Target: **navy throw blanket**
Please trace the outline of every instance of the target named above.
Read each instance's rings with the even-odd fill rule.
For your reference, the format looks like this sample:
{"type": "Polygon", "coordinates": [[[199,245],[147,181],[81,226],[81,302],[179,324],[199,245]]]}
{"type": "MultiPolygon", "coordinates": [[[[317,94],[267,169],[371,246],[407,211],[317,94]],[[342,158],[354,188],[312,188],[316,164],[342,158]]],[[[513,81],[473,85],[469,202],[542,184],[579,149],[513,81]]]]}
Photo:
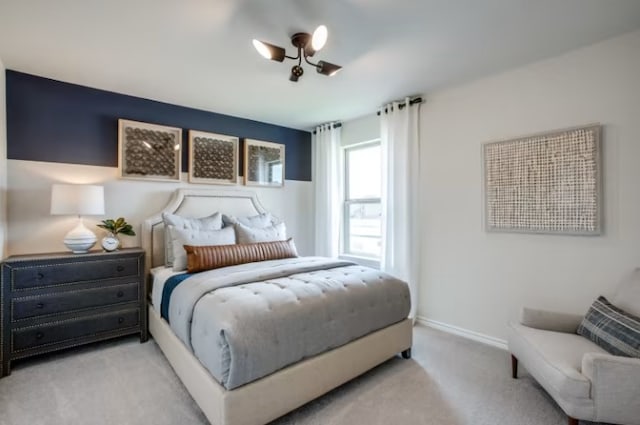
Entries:
{"type": "Polygon", "coordinates": [[[167,320],[170,324],[169,315],[169,306],[172,293],[175,289],[181,283],[187,278],[193,274],[187,273],[182,274],[174,275],[169,278],[165,283],[163,290],[161,304],[161,317],[167,320]]]}

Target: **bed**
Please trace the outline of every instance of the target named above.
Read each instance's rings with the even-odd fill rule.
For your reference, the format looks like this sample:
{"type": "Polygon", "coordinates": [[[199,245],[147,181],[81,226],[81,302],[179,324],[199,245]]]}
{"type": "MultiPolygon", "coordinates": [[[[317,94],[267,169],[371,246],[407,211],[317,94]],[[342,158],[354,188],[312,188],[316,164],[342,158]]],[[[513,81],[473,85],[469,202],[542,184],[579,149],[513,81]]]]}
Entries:
{"type": "MultiPolygon", "coordinates": [[[[232,373],[226,370],[224,377],[218,376],[214,367],[194,348],[204,343],[194,341],[192,347],[178,329],[180,322],[172,319],[170,323],[162,317],[157,285],[173,273],[161,271],[165,262],[164,225],[162,214],[169,213],[187,217],[203,217],[216,211],[239,217],[266,213],[254,192],[247,191],[178,189],[166,207],[146,220],[143,226],[142,243],[146,253],[146,264],[151,304],[149,308],[149,331],[178,376],[212,425],[254,425],[265,424],[318,397],[400,353],[406,358],[410,357],[412,341],[412,322],[405,317],[393,319],[393,323],[326,350],[309,356],[301,354],[302,360],[282,367],[272,365],[253,376],[245,376],[250,367],[236,367],[232,373]],[[151,279],[151,269],[156,272],[151,279]]],[[[301,281],[316,283],[321,277],[335,283],[336,277],[327,273],[341,274],[374,280],[373,271],[349,264],[314,257],[302,257],[279,262],[238,266],[200,274],[191,280],[196,279],[209,273],[219,281],[234,274],[252,276],[252,268],[270,266],[270,272],[258,271],[258,275],[268,276],[263,282],[254,282],[252,278],[232,287],[226,291],[253,291],[258,287],[284,290],[301,281]],[[289,269],[303,271],[287,275],[289,269]],[[321,271],[319,266],[327,266],[329,271],[321,271]]],[[[201,322],[195,314],[205,317],[204,313],[197,313],[206,302],[198,301],[198,309],[194,308],[193,318],[184,319],[182,325],[201,322]]],[[[333,328],[336,332],[351,325],[340,317],[333,328]]],[[[243,327],[252,332],[251,339],[260,338],[261,327],[243,327]]],[[[208,303],[215,303],[222,289],[207,294],[208,303]]],[[[363,315],[367,321],[374,321],[378,314],[363,315]]],[[[388,290],[384,294],[388,302],[395,302],[388,290]]],[[[324,317],[323,309],[308,314],[324,317]]],[[[287,326],[286,317],[280,319],[278,326],[287,326]]],[[[315,318],[310,323],[318,326],[325,325],[315,318]]],[[[240,355],[236,355],[235,365],[242,365],[240,355]]],[[[303,339],[294,333],[292,340],[303,339]]],[[[293,325],[301,320],[289,320],[293,325]]],[[[344,291],[344,284],[339,284],[340,289],[344,291]]],[[[209,349],[217,344],[208,344],[209,349]]],[[[200,283],[191,287],[201,287],[200,283]]]]}

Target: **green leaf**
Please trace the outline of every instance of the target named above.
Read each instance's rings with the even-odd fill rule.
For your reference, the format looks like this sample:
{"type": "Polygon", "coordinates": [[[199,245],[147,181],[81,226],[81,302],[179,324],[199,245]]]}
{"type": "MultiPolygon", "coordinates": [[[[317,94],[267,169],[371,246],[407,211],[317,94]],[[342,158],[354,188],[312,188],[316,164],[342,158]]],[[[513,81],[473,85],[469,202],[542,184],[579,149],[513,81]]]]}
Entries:
{"type": "Polygon", "coordinates": [[[118,234],[119,233],[131,236],[136,236],[131,225],[127,223],[124,217],[120,217],[115,220],[113,219],[108,219],[102,220],[102,224],[98,224],[96,226],[107,230],[114,234],[118,234]]]}

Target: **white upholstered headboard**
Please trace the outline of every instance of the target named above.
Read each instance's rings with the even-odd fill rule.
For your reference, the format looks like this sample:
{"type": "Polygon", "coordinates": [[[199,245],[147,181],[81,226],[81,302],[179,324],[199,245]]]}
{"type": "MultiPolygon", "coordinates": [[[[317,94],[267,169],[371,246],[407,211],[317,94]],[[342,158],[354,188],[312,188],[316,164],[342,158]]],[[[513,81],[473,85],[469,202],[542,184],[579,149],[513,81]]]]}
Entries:
{"type": "Polygon", "coordinates": [[[150,268],[165,264],[164,235],[164,226],[161,213],[166,212],[187,217],[204,217],[219,212],[229,215],[240,216],[254,215],[266,212],[254,192],[241,190],[193,189],[177,189],[167,205],[162,209],[144,221],[141,235],[142,245],[146,253],[146,277],[150,268]]]}

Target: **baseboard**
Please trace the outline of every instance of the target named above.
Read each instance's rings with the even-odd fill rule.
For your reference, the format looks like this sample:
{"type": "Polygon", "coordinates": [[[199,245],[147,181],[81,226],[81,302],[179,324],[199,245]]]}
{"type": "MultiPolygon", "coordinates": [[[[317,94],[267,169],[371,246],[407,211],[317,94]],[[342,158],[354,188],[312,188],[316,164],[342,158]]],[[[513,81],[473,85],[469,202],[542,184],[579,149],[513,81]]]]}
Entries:
{"type": "Polygon", "coordinates": [[[507,341],[480,333],[459,327],[419,316],[416,319],[417,322],[426,326],[463,337],[472,340],[488,345],[499,348],[504,350],[508,350],[507,341]]]}

